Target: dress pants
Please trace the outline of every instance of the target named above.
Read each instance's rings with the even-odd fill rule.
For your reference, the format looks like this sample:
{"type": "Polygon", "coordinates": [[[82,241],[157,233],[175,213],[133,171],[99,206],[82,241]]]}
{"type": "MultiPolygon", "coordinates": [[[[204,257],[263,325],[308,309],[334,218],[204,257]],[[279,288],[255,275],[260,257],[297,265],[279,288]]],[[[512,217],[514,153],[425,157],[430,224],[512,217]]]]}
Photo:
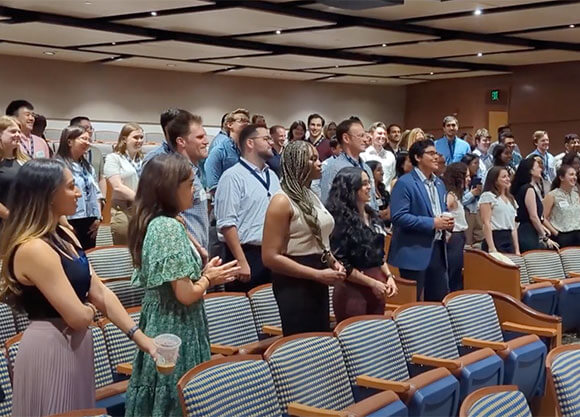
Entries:
{"type": "Polygon", "coordinates": [[[463,278],[462,274],[463,272],[464,258],[463,260],[464,248],[466,239],[465,232],[462,231],[458,232],[453,232],[450,238],[447,242],[448,271],[449,281],[449,288],[451,292],[461,290],[463,289],[463,278]]]}
{"type": "MultiPolygon", "coordinates": [[[[225,290],[233,292],[246,292],[262,284],[271,283],[271,271],[265,267],[262,262],[261,250],[261,246],[253,245],[243,244],[242,249],[250,267],[251,276],[249,282],[243,282],[236,280],[225,285],[225,290]]],[[[228,247],[224,244],[226,253],[224,263],[226,263],[235,259],[228,247]]]]}
{"type": "Polygon", "coordinates": [[[417,282],[417,297],[418,301],[435,301],[440,302],[449,292],[449,282],[447,261],[445,251],[445,240],[436,240],[433,244],[433,248],[430,261],[428,267],[424,270],[419,271],[400,268],[401,277],[407,279],[412,280],[417,282]]]}

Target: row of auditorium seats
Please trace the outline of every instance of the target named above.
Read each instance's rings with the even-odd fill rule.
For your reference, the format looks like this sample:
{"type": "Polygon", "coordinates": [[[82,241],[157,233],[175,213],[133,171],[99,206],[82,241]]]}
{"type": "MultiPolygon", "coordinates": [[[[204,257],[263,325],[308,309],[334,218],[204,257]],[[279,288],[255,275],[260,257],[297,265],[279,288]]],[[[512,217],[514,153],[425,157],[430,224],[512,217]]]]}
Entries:
{"type": "Polygon", "coordinates": [[[464,288],[469,289],[479,289],[500,291],[521,300],[527,305],[546,314],[555,314],[561,316],[564,330],[580,329],[580,247],[569,247],[559,251],[543,250],[535,250],[526,252],[520,256],[512,254],[506,254],[500,261],[494,256],[475,249],[466,249],[464,256],[464,288]]]}

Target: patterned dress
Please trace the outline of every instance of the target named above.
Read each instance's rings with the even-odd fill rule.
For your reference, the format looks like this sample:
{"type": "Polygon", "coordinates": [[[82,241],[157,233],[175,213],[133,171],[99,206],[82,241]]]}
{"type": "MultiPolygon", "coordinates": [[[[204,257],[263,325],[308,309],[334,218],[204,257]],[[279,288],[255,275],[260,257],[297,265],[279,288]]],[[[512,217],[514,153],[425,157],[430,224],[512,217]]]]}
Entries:
{"type": "Polygon", "coordinates": [[[202,362],[210,359],[210,346],[208,329],[203,300],[198,301],[189,306],[182,305],[176,298],[172,289],[171,282],[184,277],[190,277],[192,281],[197,281],[201,274],[201,259],[189,240],[183,225],[173,218],[161,216],[152,220],[148,227],[143,245],[141,267],[134,272],[131,285],[145,288],[139,327],[147,336],[154,337],[163,333],[171,333],[180,337],[182,341],[174,373],[167,375],[163,375],[157,372],[154,361],[149,355],[139,351],[134,359],[132,374],[127,392],[126,416],[182,416],[177,389],[177,382],[185,372],[202,362]]]}

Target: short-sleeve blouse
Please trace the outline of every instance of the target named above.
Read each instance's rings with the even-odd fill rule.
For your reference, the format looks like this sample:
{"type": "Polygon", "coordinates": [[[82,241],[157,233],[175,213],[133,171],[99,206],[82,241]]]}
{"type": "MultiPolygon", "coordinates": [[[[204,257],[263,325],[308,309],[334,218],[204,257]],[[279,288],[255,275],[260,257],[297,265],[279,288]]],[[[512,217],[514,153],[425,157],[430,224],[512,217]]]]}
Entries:
{"type": "Polygon", "coordinates": [[[489,191],[482,193],[478,205],[479,207],[483,204],[490,203],[492,208],[491,221],[491,226],[492,230],[516,230],[516,225],[517,203],[513,203],[509,202],[489,191]]]}

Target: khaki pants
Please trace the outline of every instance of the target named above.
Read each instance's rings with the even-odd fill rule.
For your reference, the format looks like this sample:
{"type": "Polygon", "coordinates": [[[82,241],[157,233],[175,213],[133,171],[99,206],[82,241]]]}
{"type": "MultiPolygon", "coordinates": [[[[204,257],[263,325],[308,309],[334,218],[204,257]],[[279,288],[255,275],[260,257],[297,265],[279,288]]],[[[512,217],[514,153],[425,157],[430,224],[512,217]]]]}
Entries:
{"type": "Polygon", "coordinates": [[[472,246],[476,243],[482,242],[484,238],[483,229],[483,225],[479,211],[475,213],[472,213],[466,210],[465,213],[466,219],[468,224],[468,228],[465,233],[466,237],[466,245],[472,246]]]}
{"type": "Polygon", "coordinates": [[[128,226],[130,218],[128,209],[122,209],[117,206],[111,208],[111,232],[113,240],[113,245],[121,245],[128,246],[128,226]]]}

